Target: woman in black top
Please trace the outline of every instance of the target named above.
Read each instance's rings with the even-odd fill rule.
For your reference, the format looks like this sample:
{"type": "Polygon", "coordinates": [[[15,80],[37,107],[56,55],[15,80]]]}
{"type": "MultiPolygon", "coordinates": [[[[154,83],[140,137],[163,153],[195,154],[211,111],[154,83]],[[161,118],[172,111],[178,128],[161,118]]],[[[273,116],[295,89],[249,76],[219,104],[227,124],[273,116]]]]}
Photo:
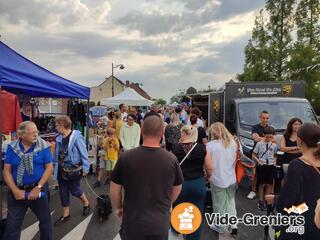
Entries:
{"type": "MultiPolygon", "coordinates": [[[[203,212],[206,193],[205,182],[205,176],[208,180],[211,176],[213,168],[211,159],[209,154],[206,150],[206,146],[202,144],[197,144],[193,149],[188,157],[183,162],[183,160],[187,154],[192,148],[196,143],[198,134],[197,133],[197,128],[190,126],[183,126],[181,129],[181,136],[180,143],[173,145],[172,149],[172,153],[176,156],[181,166],[184,178],[184,181],[182,185],[182,190],[178,198],[174,204],[173,203],[173,208],[179,204],[185,202],[189,202],[193,204],[198,207],[201,212],[203,212]]],[[[185,239],[196,240],[200,239],[201,227],[197,231],[192,234],[186,235],[185,239]]]]}
{"type": "Polygon", "coordinates": [[[304,232],[301,236],[297,233],[287,233],[286,231],[289,226],[282,226],[279,240],[293,240],[297,239],[302,240],[320,240],[320,231],[316,226],[314,220],[317,201],[320,197],[320,129],[317,125],[310,123],[306,123],[299,128],[297,135],[297,143],[302,152],[302,156],[300,158],[292,160],[289,166],[284,183],[284,185],[282,189],[278,200],[277,207],[278,212],[288,215],[294,215],[294,213],[289,213],[283,209],[288,209],[293,206],[297,206],[303,203],[307,205],[309,209],[301,215],[305,217],[304,232]]]}
{"type": "Polygon", "coordinates": [[[282,162],[284,164],[289,164],[291,160],[298,158],[302,155],[300,150],[297,145],[297,133],[299,129],[299,128],[302,124],[302,120],[298,118],[292,118],[288,123],[287,128],[282,138],[281,137],[280,147],[280,151],[284,152],[284,154],[282,162]]]}

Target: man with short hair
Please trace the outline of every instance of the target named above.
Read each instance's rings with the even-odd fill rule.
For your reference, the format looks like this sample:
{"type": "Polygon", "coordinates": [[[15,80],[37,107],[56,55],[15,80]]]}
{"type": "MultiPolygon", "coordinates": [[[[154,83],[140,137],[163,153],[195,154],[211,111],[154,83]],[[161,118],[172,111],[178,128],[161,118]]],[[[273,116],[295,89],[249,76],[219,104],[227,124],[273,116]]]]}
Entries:
{"type": "Polygon", "coordinates": [[[269,126],[269,122],[270,116],[269,112],[265,110],[263,110],[260,114],[260,123],[257,124],[252,127],[252,137],[255,143],[255,144],[260,141],[264,139],[264,128],[268,126],[269,126]]]}
{"type": "Polygon", "coordinates": [[[22,222],[29,207],[39,220],[40,235],[40,239],[44,240],[48,240],[52,239],[52,228],[48,196],[48,187],[47,182],[53,171],[52,157],[49,144],[38,136],[38,131],[36,125],[32,122],[26,121],[19,124],[18,133],[19,138],[8,145],[4,166],[3,175],[5,181],[9,189],[7,198],[8,210],[7,223],[3,239],[20,240],[22,222]]]}
{"type": "MultiPolygon", "coordinates": [[[[256,144],[260,141],[264,139],[264,128],[268,126],[269,126],[269,122],[270,116],[269,112],[265,110],[263,110],[260,114],[259,119],[260,117],[260,123],[257,124],[252,127],[252,138],[254,142],[253,150],[255,148],[256,144]]],[[[250,199],[252,199],[256,196],[257,188],[257,179],[255,174],[252,184],[252,188],[251,191],[248,195],[247,197],[250,199]]]]}
{"type": "Polygon", "coordinates": [[[126,104],[121,103],[119,106],[119,110],[121,114],[121,120],[126,122],[127,121],[127,117],[128,115],[126,111],[127,111],[127,109],[125,105],[126,104]]]}
{"type": "Polygon", "coordinates": [[[143,145],[134,149],[125,152],[121,154],[113,172],[110,190],[111,198],[116,209],[116,213],[122,224],[121,236],[122,240],[164,240],[167,236],[170,224],[170,211],[171,205],[177,198],[180,193],[183,176],[178,162],[175,156],[171,153],[160,147],[160,140],[163,135],[163,121],[157,116],[150,116],[144,120],[142,127],[142,135],[144,140],[143,145]],[[124,200],[121,200],[125,189],[124,200]]]}

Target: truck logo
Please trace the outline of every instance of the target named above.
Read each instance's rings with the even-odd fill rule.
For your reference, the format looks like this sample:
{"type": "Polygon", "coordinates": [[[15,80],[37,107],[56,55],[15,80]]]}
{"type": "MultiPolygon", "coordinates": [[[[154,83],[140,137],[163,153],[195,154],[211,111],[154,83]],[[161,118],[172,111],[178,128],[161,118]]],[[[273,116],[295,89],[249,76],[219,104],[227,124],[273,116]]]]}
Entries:
{"type": "Polygon", "coordinates": [[[245,87],[241,87],[243,88],[238,88],[238,95],[244,95],[245,91],[245,87]]]}
{"type": "Polygon", "coordinates": [[[290,96],[292,92],[292,85],[283,85],[282,90],[283,94],[286,96],[290,96]]]}
{"type": "Polygon", "coordinates": [[[216,115],[219,111],[220,107],[220,103],[218,99],[217,99],[215,100],[214,101],[214,111],[216,115]]]}

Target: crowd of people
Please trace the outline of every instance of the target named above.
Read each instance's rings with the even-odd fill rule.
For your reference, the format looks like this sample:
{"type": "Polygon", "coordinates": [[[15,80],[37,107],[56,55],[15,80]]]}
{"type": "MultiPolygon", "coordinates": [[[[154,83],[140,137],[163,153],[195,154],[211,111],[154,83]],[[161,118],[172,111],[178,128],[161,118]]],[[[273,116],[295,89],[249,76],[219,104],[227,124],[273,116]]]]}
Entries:
{"type": "MultiPolygon", "coordinates": [[[[117,112],[109,112],[100,121],[98,125],[106,130],[101,143],[98,176],[94,187],[101,187],[105,175],[107,185],[110,181],[110,194],[116,214],[121,222],[121,239],[148,240],[166,240],[169,228],[174,234],[178,234],[170,225],[170,215],[171,209],[183,202],[191,202],[203,213],[205,209],[206,183],[210,185],[212,200],[212,209],[214,213],[237,215],[235,196],[238,186],[236,178],[235,166],[238,152],[242,152],[242,148],[223,123],[217,122],[208,127],[197,107],[191,108],[186,104],[173,108],[162,108],[152,107],[148,113],[142,114],[141,110],[133,107],[129,109],[122,103],[117,112]]],[[[19,138],[10,144],[7,151],[4,167],[4,178],[9,188],[8,201],[8,218],[4,239],[19,239],[23,219],[29,207],[39,219],[40,239],[52,239],[52,230],[49,204],[48,179],[53,175],[58,180],[62,211],[62,216],[53,223],[56,227],[70,220],[69,197],[70,193],[81,200],[83,207],[83,217],[90,213],[90,203],[80,186],[81,178],[89,173],[88,154],[84,138],[79,131],[71,129],[72,123],[68,116],[60,116],[55,118],[58,135],[53,157],[48,144],[39,137],[36,125],[31,122],[24,122],[20,125],[18,133],[19,138]]],[[[250,157],[256,162],[255,175],[248,198],[252,199],[258,194],[258,210],[265,211],[268,205],[273,204],[280,213],[288,215],[283,209],[306,203],[310,210],[305,213],[305,233],[302,237],[279,228],[280,235],[279,239],[319,239],[320,232],[320,127],[311,123],[304,123],[298,118],[291,119],[278,145],[276,131],[269,123],[270,114],[265,110],[260,113],[260,123],[252,127],[252,137],[254,144],[250,157]],[[275,176],[278,168],[282,179],[278,192],[276,190],[275,176]],[[277,155],[278,150],[285,152],[281,158],[277,155]]],[[[228,232],[234,236],[238,233],[238,225],[225,226],[214,223],[209,227],[219,233],[228,232]]],[[[194,240],[201,239],[202,226],[197,231],[183,237],[194,240]]]]}

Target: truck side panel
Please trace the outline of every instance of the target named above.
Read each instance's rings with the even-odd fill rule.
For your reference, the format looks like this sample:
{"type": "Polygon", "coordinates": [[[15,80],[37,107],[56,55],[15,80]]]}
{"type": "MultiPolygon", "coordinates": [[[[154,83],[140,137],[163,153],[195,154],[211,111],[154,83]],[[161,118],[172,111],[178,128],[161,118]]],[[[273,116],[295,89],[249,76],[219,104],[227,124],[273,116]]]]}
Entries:
{"type": "Polygon", "coordinates": [[[212,123],[217,122],[223,122],[224,118],[224,92],[214,92],[209,95],[209,106],[210,122],[209,127],[212,123]]]}
{"type": "Polygon", "coordinates": [[[232,99],[239,98],[264,97],[290,97],[305,98],[305,82],[301,81],[302,82],[268,82],[240,83],[230,82],[226,83],[225,94],[225,115],[224,122],[228,123],[230,119],[230,111],[231,107],[232,99]]]}

